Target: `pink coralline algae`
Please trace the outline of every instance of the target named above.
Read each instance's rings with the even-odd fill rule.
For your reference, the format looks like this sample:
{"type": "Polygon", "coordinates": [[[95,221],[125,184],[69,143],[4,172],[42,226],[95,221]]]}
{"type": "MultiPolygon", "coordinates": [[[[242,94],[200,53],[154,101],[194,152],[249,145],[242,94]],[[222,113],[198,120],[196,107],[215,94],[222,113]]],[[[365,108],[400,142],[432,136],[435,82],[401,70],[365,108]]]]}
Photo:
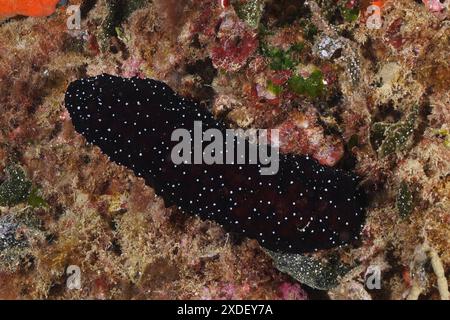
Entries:
{"type": "Polygon", "coordinates": [[[290,118],[277,127],[279,130],[279,140],[280,150],[285,153],[295,153],[299,154],[310,155],[317,160],[320,164],[328,166],[334,166],[342,157],[344,153],[343,143],[338,139],[331,136],[325,136],[323,128],[317,125],[317,116],[313,113],[308,113],[304,114],[296,111],[290,118]]]}
{"type": "Polygon", "coordinates": [[[307,294],[301,287],[298,283],[293,284],[288,282],[283,282],[279,287],[280,294],[282,300],[306,300],[308,299],[307,294]]]}
{"type": "Polygon", "coordinates": [[[253,31],[231,11],[223,12],[219,30],[217,34],[218,39],[216,44],[210,49],[210,54],[213,64],[216,68],[225,70],[230,72],[237,71],[245,65],[251,55],[255,52],[258,47],[258,42],[256,33],[253,31]]]}
{"type": "Polygon", "coordinates": [[[429,10],[429,11],[434,13],[438,13],[442,12],[445,8],[443,3],[442,3],[438,0],[422,0],[422,1],[426,6],[429,10]]]}
{"type": "Polygon", "coordinates": [[[123,77],[127,78],[136,77],[143,78],[144,76],[141,70],[142,60],[132,57],[131,57],[123,63],[122,68],[122,73],[123,77]]]}

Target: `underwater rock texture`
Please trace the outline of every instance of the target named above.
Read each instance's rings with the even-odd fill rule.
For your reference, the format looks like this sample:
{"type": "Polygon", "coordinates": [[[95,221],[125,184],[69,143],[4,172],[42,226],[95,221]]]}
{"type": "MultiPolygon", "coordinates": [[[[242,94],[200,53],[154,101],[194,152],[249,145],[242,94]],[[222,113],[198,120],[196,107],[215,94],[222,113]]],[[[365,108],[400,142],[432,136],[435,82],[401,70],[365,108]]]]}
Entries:
{"type": "MultiPolygon", "coordinates": [[[[438,9],[434,1],[385,1],[381,13],[384,22],[380,29],[368,29],[366,9],[371,1],[256,1],[255,12],[248,12],[252,1],[236,0],[226,7],[216,0],[164,1],[99,1],[83,1],[81,30],[67,30],[65,8],[60,8],[49,18],[16,18],[0,21],[0,182],[2,186],[11,180],[9,168],[21,168],[30,184],[20,201],[3,200],[0,209],[0,298],[172,298],[209,299],[306,298],[305,290],[311,298],[371,299],[444,298],[450,266],[450,70],[448,55],[450,36],[448,0],[438,9]],[[161,198],[130,171],[112,163],[95,147],[87,146],[84,139],[75,132],[64,104],[64,93],[70,81],[103,73],[151,78],[166,82],[180,94],[191,97],[232,127],[281,128],[281,147],[284,152],[310,155],[323,164],[353,171],[364,178],[364,186],[369,191],[370,205],[360,245],[324,251],[291,261],[285,257],[277,264],[252,240],[237,240],[233,234],[226,234],[217,224],[184,215],[174,208],[166,208],[161,198]],[[348,272],[331,281],[338,285],[323,292],[308,288],[320,280],[308,278],[300,287],[294,279],[276,269],[282,262],[284,272],[295,276],[303,259],[310,265],[347,265],[348,272]],[[362,283],[369,265],[381,268],[381,290],[369,290],[362,283]],[[65,270],[71,264],[81,268],[82,290],[67,290],[65,270]]],[[[311,274],[295,277],[300,281],[311,274]]],[[[321,268],[311,273],[321,275],[321,268]]]]}

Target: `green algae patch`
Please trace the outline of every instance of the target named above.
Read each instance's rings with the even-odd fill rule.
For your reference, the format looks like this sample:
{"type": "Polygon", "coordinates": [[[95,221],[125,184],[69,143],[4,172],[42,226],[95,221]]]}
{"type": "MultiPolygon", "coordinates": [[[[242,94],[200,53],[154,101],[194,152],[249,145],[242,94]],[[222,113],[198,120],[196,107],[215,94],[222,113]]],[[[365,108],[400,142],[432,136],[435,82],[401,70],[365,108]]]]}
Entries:
{"type": "Polygon", "coordinates": [[[44,198],[40,195],[39,190],[35,187],[33,187],[27,200],[27,204],[31,206],[33,208],[37,208],[48,207],[48,205],[44,198]]]}
{"type": "Polygon", "coordinates": [[[278,96],[282,93],[283,89],[282,86],[275,84],[271,81],[269,80],[267,84],[267,90],[271,93],[276,96],[278,96]]]}
{"type": "Polygon", "coordinates": [[[359,17],[360,13],[359,7],[351,8],[341,7],[341,13],[343,17],[346,22],[352,22],[356,21],[359,17]]]}
{"type": "Polygon", "coordinates": [[[270,68],[273,70],[288,70],[293,68],[300,62],[295,60],[294,54],[302,51],[304,47],[303,43],[299,43],[292,45],[288,50],[283,50],[279,48],[270,48],[263,43],[261,46],[261,50],[262,54],[270,59],[270,68]]]}
{"type": "Polygon", "coordinates": [[[290,78],[288,82],[289,89],[293,92],[300,95],[305,95],[310,97],[315,98],[321,95],[325,89],[323,81],[323,76],[322,71],[316,70],[307,78],[303,78],[302,76],[296,75],[290,78]]]}

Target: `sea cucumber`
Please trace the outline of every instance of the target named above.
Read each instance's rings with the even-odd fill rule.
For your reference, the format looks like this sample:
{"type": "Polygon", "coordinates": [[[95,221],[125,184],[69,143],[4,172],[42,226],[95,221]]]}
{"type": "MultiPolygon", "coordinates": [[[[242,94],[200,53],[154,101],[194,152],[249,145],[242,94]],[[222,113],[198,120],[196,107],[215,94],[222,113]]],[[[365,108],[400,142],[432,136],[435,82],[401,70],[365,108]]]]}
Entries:
{"type": "Polygon", "coordinates": [[[180,96],[164,83],[149,79],[132,78],[126,79],[104,74],[96,77],[77,80],[71,83],[66,92],[65,103],[76,131],[83,135],[89,143],[95,144],[113,161],[131,169],[162,196],[167,207],[175,205],[184,212],[216,221],[227,230],[259,241],[262,246],[275,251],[300,253],[335,247],[354,242],[359,236],[365,217],[365,193],[358,187],[359,179],[353,174],[339,169],[323,166],[307,156],[280,154],[278,174],[272,175],[261,175],[258,166],[253,164],[174,164],[171,159],[171,151],[178,142],[171,139],[172,131],[179,128],[194,130],[194,121],[202,121],[204,130],[215,128],[225,131],[227,126],[198,104],[180,96]]]}

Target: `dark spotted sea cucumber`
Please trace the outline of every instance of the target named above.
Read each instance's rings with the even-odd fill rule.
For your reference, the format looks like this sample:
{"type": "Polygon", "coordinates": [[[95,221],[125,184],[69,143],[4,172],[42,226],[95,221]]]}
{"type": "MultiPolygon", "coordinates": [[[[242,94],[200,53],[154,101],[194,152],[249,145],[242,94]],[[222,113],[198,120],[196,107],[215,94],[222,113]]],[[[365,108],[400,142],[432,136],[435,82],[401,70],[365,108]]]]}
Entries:
{"type": "Polygon", "coordinates": [[[365,195],[358,187],[358,177],[342,170],[323,166],[307,156],[280,154],[278,174],[272,175],[261,175],[257,166],[253,164],[174,164],[171,160],[171,150],[178,142],[171,140],[173,129],[182,128],[193,130],[195,121],[202,121],[204,130],[216,128],[222,131],[226,130],[226,125],[214,117],[196,103],[178,95],[164,83],[153,80],[134,78],[128,79],[107,75],[78,80],[71,83],[66,92],[65,103],[76,131],[82,134],[88,142],[97,145],[113,161],[131,169],[145,180],[165,201],[166,206],[176,205],[182,211],[219,222],[226,230],[259,240],[262,246],[275,251],[302,253],[335,247],[350,243],[359,238],[365,215],[365,195]]]}

